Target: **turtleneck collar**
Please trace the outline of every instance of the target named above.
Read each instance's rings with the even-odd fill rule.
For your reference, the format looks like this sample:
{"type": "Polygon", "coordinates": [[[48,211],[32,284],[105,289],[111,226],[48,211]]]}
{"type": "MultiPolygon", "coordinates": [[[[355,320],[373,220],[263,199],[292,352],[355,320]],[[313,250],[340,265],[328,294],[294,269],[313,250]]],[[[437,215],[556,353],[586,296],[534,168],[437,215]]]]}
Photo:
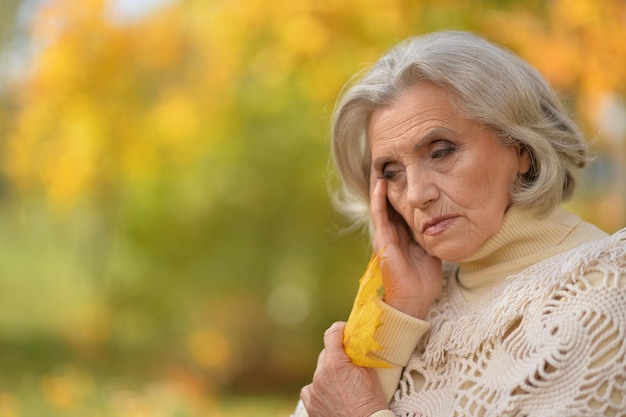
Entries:
{"type": "Polygon", "coordinates": [[[491,288],[508,276],[521,271],[541,260],[576,246],[581,243],[580,238],[566,240],[572,232],[581,222],[580,218],[560,208],[553,211],[546,216],[541,216],[536,210],[519,208],[514,206],[506,211],[501,228],[483,244],[477,252],[459,263],[459,272],[458,277],[460,285],[466,290],[472,291],[491,288]]]}

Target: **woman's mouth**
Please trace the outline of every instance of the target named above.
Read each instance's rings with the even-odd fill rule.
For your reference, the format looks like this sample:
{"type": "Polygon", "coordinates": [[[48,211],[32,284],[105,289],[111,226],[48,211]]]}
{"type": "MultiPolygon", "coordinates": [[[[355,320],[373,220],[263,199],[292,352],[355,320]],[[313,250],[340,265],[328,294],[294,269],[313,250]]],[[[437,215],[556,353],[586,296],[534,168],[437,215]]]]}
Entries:
{"type": "Polygon", "coordinates": [[[454,223],[459,216],[457,215],[442,215],[426,219],[421,225],[422,234],[428,236],[434,236],[444,232],[454,223]]]}

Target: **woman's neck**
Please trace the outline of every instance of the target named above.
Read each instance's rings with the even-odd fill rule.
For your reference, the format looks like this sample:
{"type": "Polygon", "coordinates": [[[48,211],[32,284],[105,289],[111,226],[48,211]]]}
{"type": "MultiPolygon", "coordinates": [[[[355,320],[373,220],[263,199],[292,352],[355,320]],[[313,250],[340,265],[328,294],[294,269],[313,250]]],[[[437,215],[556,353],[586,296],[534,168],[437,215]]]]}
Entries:
{"type": "Polygon", "coordinates": [[[464,289],[481,293],[495,286],[508,276],[517,273],[542,260],[572,248],[586,241],[595,240],[607,235],[593,226],[583,222],[576,216],[560,208],[553,211],[546,216],[542,216],[535,210],[511,207],[504,216],[503,223],[499,231],[487,240],[479,250],[466,259],[459,263],[459,282],[464,289]]]}

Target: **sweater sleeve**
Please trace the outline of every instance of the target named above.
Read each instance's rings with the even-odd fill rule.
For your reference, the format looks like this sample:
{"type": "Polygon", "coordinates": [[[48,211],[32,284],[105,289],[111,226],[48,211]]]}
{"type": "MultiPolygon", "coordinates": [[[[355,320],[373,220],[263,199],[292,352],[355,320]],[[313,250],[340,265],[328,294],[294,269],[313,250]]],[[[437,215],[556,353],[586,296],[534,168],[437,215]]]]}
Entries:
{"type": "Polygon", "coordinates": [[[418,319],[394,309],[388,305],[379,297],[376,301],[383,311],[381,318],[382,324],[378,329],[375,335],[375,338],[383,348],[376,356],[392,364],[392,368],[376,368],[376,372],[387,401],[389,402],[395,391],[403,368],[406,364],[414,351],[418,343],[424,335],[430,328],[430,324],[422,320],[418,319]]]}
{"type": "Polygon", "coordinates": [[[390,410],[381,410],[371,415],[370,417],[396,417],[394,413],[390,410]]]}

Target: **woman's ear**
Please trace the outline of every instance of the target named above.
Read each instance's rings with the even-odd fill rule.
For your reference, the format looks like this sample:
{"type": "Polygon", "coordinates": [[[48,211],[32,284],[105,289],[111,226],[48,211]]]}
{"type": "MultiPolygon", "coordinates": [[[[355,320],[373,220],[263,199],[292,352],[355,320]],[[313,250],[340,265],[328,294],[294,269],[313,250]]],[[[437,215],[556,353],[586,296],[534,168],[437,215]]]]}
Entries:
{"type": "Polygon", "coordinates": [[[531,167],[532,163],[532,156],[527,147],[522,145],[519,145],[517,150],[518,156],[518,174],[524,175],[524,174],[528,173],[531,167]]]}

